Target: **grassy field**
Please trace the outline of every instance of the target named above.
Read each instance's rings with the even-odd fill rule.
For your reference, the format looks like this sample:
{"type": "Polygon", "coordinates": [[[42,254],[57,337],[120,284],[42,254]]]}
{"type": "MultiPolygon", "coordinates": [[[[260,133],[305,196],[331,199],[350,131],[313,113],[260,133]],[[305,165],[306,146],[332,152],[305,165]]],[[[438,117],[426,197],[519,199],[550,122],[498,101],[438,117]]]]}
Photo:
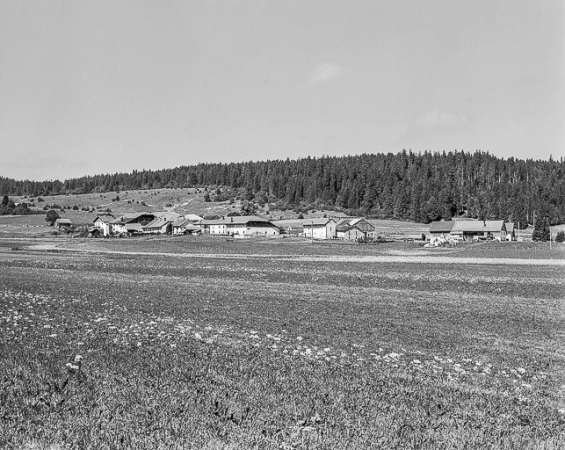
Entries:
{"type": "Polygon", "coordinates": [[[239,241],[160,238],[133,240],[0,239],[0,448],[29,449],[73,448],[203,449],[526,448],[560,449],[565,447],[565,284],[562,246],[551,250],[562,258],[527,259],[517,247],[506,247],[506,264],[496,262],[500,251],[484,245],[470,251],[459,248],[436,253],[412,244],[369,246],[312,244],[301,240],[239,241]]]}

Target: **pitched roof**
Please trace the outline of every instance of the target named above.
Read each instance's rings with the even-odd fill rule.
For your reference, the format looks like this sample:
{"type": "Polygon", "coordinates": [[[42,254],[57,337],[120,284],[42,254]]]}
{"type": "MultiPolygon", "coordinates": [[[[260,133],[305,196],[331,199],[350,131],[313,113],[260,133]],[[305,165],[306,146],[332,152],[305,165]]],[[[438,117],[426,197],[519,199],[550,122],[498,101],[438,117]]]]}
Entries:
{"type": "Polygon", "coordinates": [[[152,221],[143,226],[144,229],[160,228],[172,222],[172,221],[166,218],[161,217],[157,217],[152,221]]]}
{"type": "Polygon", "coordinates": [[[512,233],[514,231],[515,225],[513,222],[507,222],[506,221],[505,226],[507,233],[512,233]]]}
{"type": "Polygon", "coordinates": [[[478,220],[463,220],[459,221],[455,221],[452,231],[453,233],[472,232],[499,232],[505,229],[503,220],[484,221],[478,220]]]}
{"type": "Polygon", "coordinates": [[[181,227],[186,226],[186,225],[191,223],[189,219],[185,218],[186,219],[181,219],[177,220],[172,223],[173,227],[181,227]]]}
{"type": "Polygon", "coordinates": [[[110,215],[111,216],[96,216],[96,218],[92,221],[95,222],[99,219],[101,221],[105,223],[111,223],[114,219],[114,217],[110,215]]]}
{"type": "Polygon", "coordinates": [[[267,219],[256,216],[232,216],[213,220],[202,220],[201,223],[203,225],[244,225],[250,222],[258,222],[270,224],[276,226],[267,219]]]}
{"type": "Polygon", "coordinates": [[[131,213],[125,214],[117,218],[110,222],[110,223],[115,224],[123,224],[128,223],[137,219],[140,217],[145,216],[150,216],[155,217],[155,215],[151,213],[148,213],[144,212],[142,213],[131,213]]]}
{"type": "Polygon", "coordinates": [[[70,225],[72,224],[72,221],[69,219],[64,219],[60,218],[56,220],[57,224],[70,225]]]}
{"type": "Polygon", "coordinates": [[[335,222],[335,220],[334,219],[326,218],[317,218],[313,219],[306,219],[302,222],[304,227],[321,226],[325,226],[331,221],[335,222]]]}
{"type": "Polygon", "coordinates": [[[447,233],[451,232],[454,226],[455,221],[435,221],[430,224],[430,228],[429,231],[431,233],[447,233]]]}
{"type": "Polygon", "coordinates": [[[136,232],[143,233],[144,230],[141,224],[137,223],[131,223],[126,225],[126,230],[129,232],[136,232]]]}
{"type": "Polygon", "coordinates": [[[202,220],[204,218],[196,214],[187,214],[183,217],[186,219],[193,222],[202,220]]]}

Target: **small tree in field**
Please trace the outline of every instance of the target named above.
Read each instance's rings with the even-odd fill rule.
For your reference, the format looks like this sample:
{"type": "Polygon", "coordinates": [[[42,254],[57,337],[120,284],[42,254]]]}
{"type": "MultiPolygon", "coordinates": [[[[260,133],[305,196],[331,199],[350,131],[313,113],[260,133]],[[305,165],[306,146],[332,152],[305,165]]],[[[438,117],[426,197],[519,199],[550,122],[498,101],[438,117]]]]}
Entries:
{"type": "Polygon", "coordinates": [[[565,242],[565,231],[559,231],[556,236],[555,241],[560,243],[565,242]]]}
{"type": "Polygon", "coordinates": [[[45,219],[49,226],[53,226],[56,220],[60,217],[58,213],[54,210],[52,209],[47,212],[45,219]]]}

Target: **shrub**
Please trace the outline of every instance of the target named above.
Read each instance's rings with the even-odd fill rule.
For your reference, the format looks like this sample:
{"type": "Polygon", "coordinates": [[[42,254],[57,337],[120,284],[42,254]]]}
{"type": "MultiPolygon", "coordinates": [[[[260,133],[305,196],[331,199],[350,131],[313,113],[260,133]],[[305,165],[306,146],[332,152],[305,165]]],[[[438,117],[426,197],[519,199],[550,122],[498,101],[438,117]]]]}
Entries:
{"type": "Polygon", "coordinates": [[[565,242],[565,231],[559,231],[556,236],[555,241],[560,243],[565,242]]]}
{"type": "Polygon", "coordinates": [[[56,220],[60,217],[58,213],[53,209],[52,209],[47,212],[45,219],[49,226],[53,226],[56,220]]]}

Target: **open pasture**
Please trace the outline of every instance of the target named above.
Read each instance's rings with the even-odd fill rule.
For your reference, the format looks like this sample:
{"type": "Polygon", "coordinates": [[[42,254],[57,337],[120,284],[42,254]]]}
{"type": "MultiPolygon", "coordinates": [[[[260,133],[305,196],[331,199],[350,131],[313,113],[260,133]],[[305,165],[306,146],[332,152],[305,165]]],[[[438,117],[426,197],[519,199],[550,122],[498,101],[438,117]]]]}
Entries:
{"type": "Polygon", "coordinates": [[[392,262],[354,254],[356,246],[308,246],[287,241],[246,242],[159,240],[54,240],[36,248],[28,242],[2,242],[0,252],[0,448],[180,448],[208,449],[475,448],[564,448],[565,442],[565,314],[563,265],[557,260],[528,264],[468,264],[455,253],[444,252],[442,258],[407,244],[399,250],[435,260],[433,264],[392,259],[396,247],[374,246],[374,256],[390,257],[392,262]]]}

